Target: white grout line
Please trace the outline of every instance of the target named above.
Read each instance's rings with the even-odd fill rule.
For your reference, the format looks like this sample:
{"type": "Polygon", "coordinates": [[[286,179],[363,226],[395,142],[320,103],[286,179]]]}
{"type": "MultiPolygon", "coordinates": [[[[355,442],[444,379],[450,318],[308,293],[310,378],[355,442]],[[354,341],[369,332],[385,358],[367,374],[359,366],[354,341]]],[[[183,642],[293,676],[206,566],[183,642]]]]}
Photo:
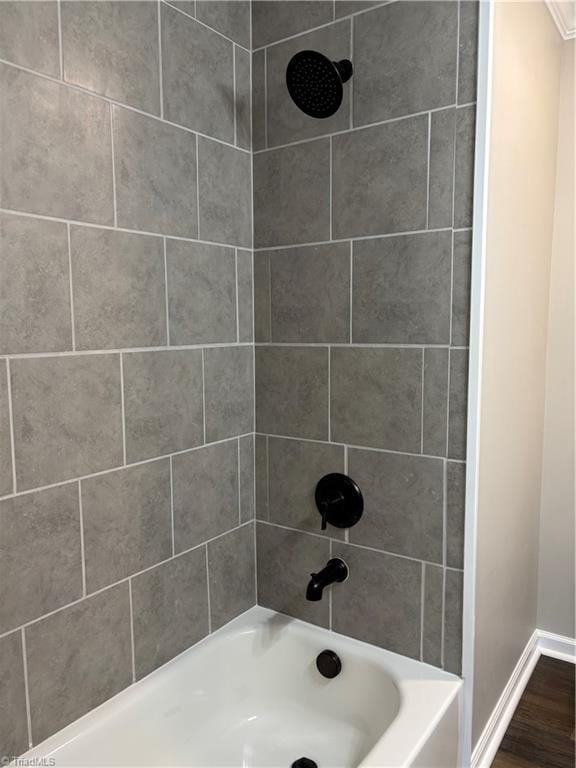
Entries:
{"type": "Polygon", "coordinates": [[[44,614],[28,621],[18,627],[14,627],[7,631],[0,634],[0,640],[14,632],[34,625],[52,616],[93,598],[107,591],[115,588],[123,584],[131,583],[131,581],[141,575],[187,555],[194,551],[211,543],[231,533],[233,533],[247,526],[252,525],[254,521],[250,520],[239,526],[236,526],[209,539],[164,559],[105,586],[91,592],[84,597],[81,597],[44,614]]]}
{"type": "MultiPolygon", "coordinates": [[[[127,469],[165,460],[169,458],[199,451],[205,448],[221,444],[235,439],[238,437],[245,437],[253,434],[251,431],[238,436],[224,438],[213,442],[205,443],[178,451],[168,453],[142,460],[131,462],[96,472],[87,474],[80,476],[57,481],[53,483],[26,489],[21,491],[4,495],[0,497],[0,501],[4,501],[12,498],[24,496],[57,487],[68,485],[76,482],[106,475],[127,469]]],[[[465,463],[464,460],[450,459],[456,463],[465,463]]]]}
{"type": "Polygon", "coordinates": [[[269,442],[269,438],[270,437],[266,436],[266,518],[268,522],[270,519],[270,457],[269,442]]]}
{"type": "Polygon", "coordinates": [[[445,232],[452,232],[452,226],[439,228],[427,229],[408,230],[386,233],[366,235],[356,235],[339,238],[335,238],[331,240],[326,240],[307,242],[286,243],[279,245],[270,245],[257,247],[253,248],[255,252],[271,252],[280,250],[284,251],[298,248],[322,245],[331,245],[335,243],[347,243],[351,241],[355,242],[360,241],[386,239],[411,235],[421,235],[445,232]]]}
{"type": "Polygon", "coordinates": [[[333,234],[333,140],[330,136],[329,143],[329,238],[332,242],[333,234]]]}
{"type": "MultiPolygon", "coordinates": [[[[264,48],[264,60],[263,64],[264,72],[263,80],[264,92],[264,149],[259,151],[265,151],[268,147],[268,85],[267,81],[268,77],[268,49],[264,48]]],[[[253,156],[258,152],[253,149],[253,156]]]]}
{"type": "MultiPolygon", "coordinates": [[[[333,604],[333,592],[331,588],[327,590],[328,592],[328,627],[331,632],[332,630],[332,626],[333,604]]],[[[333,558],[333,543],[332,539],[329,539],[329,559],[333,558]]]]}
{"type": "Polygon", "coordinates": [[[11,379],[10,360],[7,358],[6,363],[7,391],[8,403],[9,426],[11,449],[12,473],[12,482],[13,492],[9,496],[17,495],[16,457],[15,454],[15,433],[14,426],[13,403],[12,388],[11,379]]]}
{"type": "Polygon", "coordinates": [[[29,686],[27,651],[25,632],[25,628],[21,626],[21,643],[23,659],[24,682],[25,694],[26,718],[27,722],[28,744],[29,748],[33,746],[33,739],[31,717],[31,712],[29,686]]]}
{"type": "Polygon", "coordinates": [[[327,413],[328,421],[328,442],[331,442],[331,348],[332,347],[328,346],[328,354],[327,377],[327,397],[328,415],[327,413]]]}
{"type": "MultiPolygon", "coordinates": [[[[333,441],[329,443],[325,440],[271,433],[267,435],[261,432],[256,432],[257,435],[285,440],[290,440],[308,443],[324,445],[335,445],[358,451],[366,451],[417,458],[426,458],[441,461],[447,458],[445,455],[427,454],[422,454],[418,452],[410,452],[372,446],[358,445],[350,443],[344,443],[337,441],[333,441]]],[[[463,464],[467,463],[465,459],[458,459],[449,457],[448,460],[454,463],[463,464]]]]}
{"type": "Polygon", "coordinates": [[[428,112],[428,126],[427,149],[427,177],[426,188],[427,192],[426,207],[426,230],[429,226],[430,216],[430,199],[431,167],[430,169],[431,157],[431,143],[432,121],[432,113],[428,112]]]}
{"type": "Polygon", "coordinates": [[[442,597],[441,616],[441,656],[440,665],[443,669],[445,665],[445,654],[444,650],[445,638],[445,624],[446,602],[445,598],[446,586],[446,568],[443,568],[442,575],[442,592],[441,599],[442,597]]]}
{"type": "MultiPolygon", "coordinates": [[[[251,50],[245,47],[217,29],[208,25],[208,24],[197,18],[197,16],[192,16],[188,13],[180,8],[175,6],[168,0],[163,0],[163,3],[172,9],[192,20],[201,26],[204,27],[230,43],[237,46],[246,52],[251,54],[251,50]]],[[[221,0],[217,0],[219,3],[221,0]]]]}
{"type": "MultiPolygon", "coordinates": [[[[289,526],[276,522],[272,522],[268,520],[258,519],[259,524],[272,526],[281,529],[314,537],[323,541],[329,540],[337,544],[347,543],[348,546],[358,549],[377,553],[383,555],[421,564],[427,564],[433,566],[442,568],[442,564],[437,562],[423,560],[419,558],[394,552],[363,544],[356,542],[348,542],[311,531],[289,526]]],[[[461,572],[461,569],[451,568],[450,570],[461,572]]]]}
{"type": "Polygon", "coordinates": [[[163,237],[163,246],[164,268],[165,294],[165,312],[166,334],[166,342],[168,347],[171,347],[170,336],[169,305],[169,297],[168,276],[167,253],[166,237],[163,237]]]}
{"type": "MultiPolygon", "coordinates": [[[[60,352],[48,352],[16,353],[0,354],[0,359],[10,360],[56,358],[57,357],[75,357],[98,356],[125,354],[136,354],[144,352],[182,352],[206,349],[249,347],[253,346],[252,342],[225,342],[219,343],[171,346],[142,347],[112,349],[101,349],[71,350],[60,352]]],[[[454,347],[454,349],[467,349],[467,347],[454,347]]]]}
{"type": "Polygon", "coordinates": [[[352,344],[353,342],[353,242],[354,241],[350,240],[350,272],[349,279],[350,283],[349,298],[349,343],[352,344]]]}
{"type": "Polygon", "coordinates": [[[82,595],[85,597],[87,593],[86,582],[86,562],[85,551],[84,528],[83,510],[81,482],[79,479],[78,484],[78,500],[79,512],[80,534],[80,547],[81,559],[82,581],[82,595]]]}
{"type": "Polygon", "coordinates": [[[450,349],[455,350],[467,350],[469,346],[451,346],[447,343],[443,344],[413,343],[365,342],[355,342],[351,344],[347,342],[276,342],[256,342],[255,347],[302,348],[314,348],[321,349],[329,347],[343,349],[351,351],[360,349],[403,350],[410,350],[435,349],[446,350],[450,349]]]}
{"type": "Polygon", "coordinates": [[[232,50],[232,62],[233,92],[234,96],[233,103],[233,142],[235,146],[238,146],[237,131],[237,116],[238,94],[237,72],[236,67],[236,45],[233,43],[232,50]]]}
{"type": "MultiPolygon", "coordinates": [[[[306,34],[330,27],[334,24],[335,18],[322,24],[271,42],[253,49],[253,53],[268,47],[273,47],[306,34]]],[[[348,18],[359,16],[396,1],[397,0],[382,0],[384,1],[375,6],[341,16],[337,20],[338,23],[348,18]]]]}
{"type": "Polygon", "coordinates": [[[239,281],[238,258],[238,247],[235,250],[235,297],[236,313],[235,317],[236,325],[236,342],[239,343],[240,341],[240,323],[239,300],[239,281]]]}
{"type": "Polygon", "coordinates": [[[449,436],[450,414],[450,403],[451,399],[450,395],[451,379],[451,350],[452,349],[448,348],[448,366],[447,377],[446,400],[446,433],[445,438],[446,454],[448,454],[449,446],[449,436]]]}
{"type": "Polygon", "coordinates": [[[127,466],[126,438],[126,427],[125,404],[125,390],[124,383],[123,360],[123,353],[120,353],[119,357],[120,373],[120,383],[121,405],[122,435],[123,466],[127,466]]]}
{"type": "Polygon", "coordinates": [[[61,0],[57,0],[57,13],[58,35],[59,63],[59,74],[60,80],[64,81],[64,74],[63,51],[63,34],[62,15],[61,0]]]}
{"type": "Polygon", "coordinates": [[[456,43],[456,65],[455,88],[455,99],[456,105],[458,102],[459,80],[460,41],[460,37],[461,7],[462,6],[461,2],[458,2],[457,9],[457,20],[456,43]]]}
{"type": "Polygon", "coordinates": [[[129,611],[130,625],[131,647],[131,666],[132,682],[136,683],[135,660],[135,649],[134,626],[133,598],[132,589],[132,579],[128,578],[129,598],[129,611]]]}
{"type": "Polygon", "coordinates": [[[241,452],[240,437],[237,440],[237,479],[238,501],[238,525],[241,525],[242,521],[242,506],[241,483],[241,452]]]}
{"type": "Polygon", "coordinates": [[[199,181],[200,175],[199,148],[199,138],[196,134],[196,197],[197,219],[197,237],[199,241],[200,239],[200,185],[199,181]]]}
{"type": "Polygon", "coordinates": [[[442,562],[445,567],[447,564],[447,491],[447,469],[448,465],[447,460],[444,460],[443,465],[443,494],[442,527],[443,531],[442,554],[442,562]]]}
{"type": "Polygon", "coordinates": [[[237,147],[232,143],[216,137],[206,134],[201,131],[189,127],[163,118],[156,114],[148,112],[128,104],[123,103],[110,97],[100,94],[78,85],[63,81],[50,75],[37,71],[2,58],[0,58],[0,64],[19,70],[56,84],[61,87],[69,89],[92,97],[108,104],[119,107],[126,110],[180,130],[192,135],[196,135],[229,147],[245,154],[252,155],[251,150],[245,149],[241,147],[237,147]]]}
{"type": "Polygon", "coordinates": [[[454,103],[447,104],[439,107],[377,121],[329,132],[312,137],[309,137],[275,145],[267,146],[265,148],[254,150],[253,154],[257,155],[309,143],[316,142],[332,137],[353,133],[421,117],[428,117],[431,113],[443,111],[451,108],[456,109],[474,106],[477,102],[471,102],[466,104],[458,105],[454,103]]]}
{"type": "MultiPolygon", "coordinates": [[[[353,77],[348,81],[349,89],[350,112],[349,119],[349,125],[351,131],[354,127],[354,86],[355,78],[353,77]]],[[[350,55],[350,59],[354,68],[354,19],[353,15],[350,19],[350,40],[349,45],[350,55]]]]}
{"type": "Polygon", "coordinates": [[[422,357],[421,380],[421,410],[420,431],[421,429],[420,453],[424,455],[424,416],[425,394],[425,350],[426,349],[422,348],[422,357]]]}
{"type": "Polygon", "coordinates": [[[70,224],[66,223],[67,235],[68,261],[69,291],[70,310],[71,328],[72,351],[76,351],[75,324],[74,299],[73,288],[73,274],[72,265],[70,224]]]}
{"type": "Polygon", "coordinates": [[[159,86],[160,110],[160,116],[162,120],[164,116],[163,78],[163,55],[162,36],[161,5],[160,0],[158,0],[157,7],[157,22],[158,44],[158,64],[159,86]]]}
{"type": "Polygon", "coordinates": [[[421,568],[421,595],[420,618],[420,661],[424,661],[424,647],[425,603],[425,574],[426,566],[423,561],[421,568]]]}
{"type": "Polygon", "coordinates": [[[212,613],[211,606],[210,583],[210,577],[208,557],[208,547],[205,543],[205,555],[206,571],[207,593],[208,617],[208,629],[209,635],[212,631],[212,613]]]}
{"type": "Polygon", "coordinates": [[[169,461],[170,485],[170,503],[171,525],[171,536],[172,556],[175,556],[175,530],[174,507],[174,484],[173,461],[173,456],[169,456],[169,461]]]}
{"type": "Polygon", "coordinates": [[[186,237],[175,235],[168,233],[134,229],[112,225],[108,225],[68,218],[58,217],[12,209],[4,208],[0,206],[0,212],[4,214],[44,221],[52,221],[65,224],[69,223],[74,226],[122,233],[143,235],[156,238],[166,237],[167,240],[172,240],[189,243],[202,244],[213,246],[215,245],[230,249],[237,247],[244,249],[250,249],[245,246],[222,241],[201,239],[197,237],[186,237]]]}
{"type": "Polygon", "coordinates": [[[112,179],[113,218],[114,227],[117,227],[118,220],[117,211],[116,175],[115,162],[114,133],[113,112],[114,110],[112,104],[109,104],[109,110],[111,153],[112,179]]]}
{"type": "Polygon", "coordinates": [[[202,349],[202,394],[203,416],[203,442],[206,446],[206,409],[205,386],[205,358],[204,349],[202,349]]]}
{"type": "MultiPolygon", "coordinates": [[[[273,343],[273,334],[272,295],[272,265],[273,257],[270,253],[266,258],[267,273],[268,281],[268,303],[269,325],[269,331],[268,335],[269,337],[270,343],[273,343]]],[[[256,347],[256,341],[255,344],[256,347]]]]}

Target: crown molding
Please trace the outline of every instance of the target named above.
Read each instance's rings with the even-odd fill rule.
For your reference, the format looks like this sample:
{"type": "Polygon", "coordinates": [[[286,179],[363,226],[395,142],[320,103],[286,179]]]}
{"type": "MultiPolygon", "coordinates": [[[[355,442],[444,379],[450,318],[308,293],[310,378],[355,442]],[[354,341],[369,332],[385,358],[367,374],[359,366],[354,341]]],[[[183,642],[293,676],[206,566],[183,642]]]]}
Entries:
{"type": "Polygon", "coordinates": [[[575,0],[546,0],[546,4],[551,15],[562,37],[566,40],[576,38],[576,4],[575,0]]]}

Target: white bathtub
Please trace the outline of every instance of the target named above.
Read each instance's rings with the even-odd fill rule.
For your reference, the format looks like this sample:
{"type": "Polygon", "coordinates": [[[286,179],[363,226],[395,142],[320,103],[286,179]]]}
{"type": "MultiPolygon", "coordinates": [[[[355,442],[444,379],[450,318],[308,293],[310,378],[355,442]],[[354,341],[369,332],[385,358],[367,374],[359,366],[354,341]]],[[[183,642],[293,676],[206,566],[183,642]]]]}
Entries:
{"type": "Polygon", "coordinates": [[[177,658],[26,753],[25,758],[53,758],[55,766],[239,766],[265,768],[289,768],[298,757],[309,757],[321,768],[363,768],[413,766],[448,768],[457,764],[460,679],[432,667],[264,609],[255,607],[177,658]],[[314,664],[319,651],[333,649],[342,661],[342,672],[332,680],[321,677],[314,664]]]}

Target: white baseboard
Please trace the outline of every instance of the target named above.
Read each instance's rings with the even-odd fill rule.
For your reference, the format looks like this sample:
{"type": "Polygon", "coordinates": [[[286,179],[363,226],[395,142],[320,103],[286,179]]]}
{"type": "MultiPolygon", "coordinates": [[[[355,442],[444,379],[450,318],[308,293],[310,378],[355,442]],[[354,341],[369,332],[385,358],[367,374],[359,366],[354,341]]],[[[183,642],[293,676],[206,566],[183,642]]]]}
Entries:
{"type": "Polygon", "coordinates": [[[552,633],[542,630],[538,630],[538,644],[541,654],[559,659],[567,662],[576,663],[576,639],[552,633]]]}
{"type": "Polygon", "coordinates": [[[537,629],[530,638],[487,723],[472,754],[471,763],[471,768],[489,768],[494,758],[540,655],[550,656],[565,661],[576,663],[576,639],[563,636],[537,629]]]}
{"type": "Polygon", "coordinates": [[[471,761],[471,768],[490,768],[492,762],[524,690],[540,655],[538,630],[535,630],[527,644],[492,713],[473,751],[471,761]]]}

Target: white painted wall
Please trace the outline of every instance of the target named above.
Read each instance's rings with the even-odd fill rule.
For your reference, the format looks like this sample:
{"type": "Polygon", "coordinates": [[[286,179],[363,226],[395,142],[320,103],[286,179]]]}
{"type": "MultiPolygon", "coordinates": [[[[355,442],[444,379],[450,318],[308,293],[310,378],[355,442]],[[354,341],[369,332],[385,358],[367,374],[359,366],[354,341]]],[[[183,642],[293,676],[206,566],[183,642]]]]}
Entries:
{"type": "Polygon", "coordinates": [[[549,302],[542,487],[540,530],[538,612],[538,628],[575,638],[575,570],[574,415],[574,391],[575,341],[574,330],[575,192],[575,76],[575,40],[562,42],[562,51],[555,204],[549,302]]]}
{"type": "Polygon", "coordinates": [[[472,744],[476,742],[537,623],[538,549],[550,257],[552,240],[556,162],[560,37],[543,2],[496,2],[494,10],[492,93],[486,222],[486,252],[482,341],[483,355],[478,432],[474,670],[472,744]]]}

